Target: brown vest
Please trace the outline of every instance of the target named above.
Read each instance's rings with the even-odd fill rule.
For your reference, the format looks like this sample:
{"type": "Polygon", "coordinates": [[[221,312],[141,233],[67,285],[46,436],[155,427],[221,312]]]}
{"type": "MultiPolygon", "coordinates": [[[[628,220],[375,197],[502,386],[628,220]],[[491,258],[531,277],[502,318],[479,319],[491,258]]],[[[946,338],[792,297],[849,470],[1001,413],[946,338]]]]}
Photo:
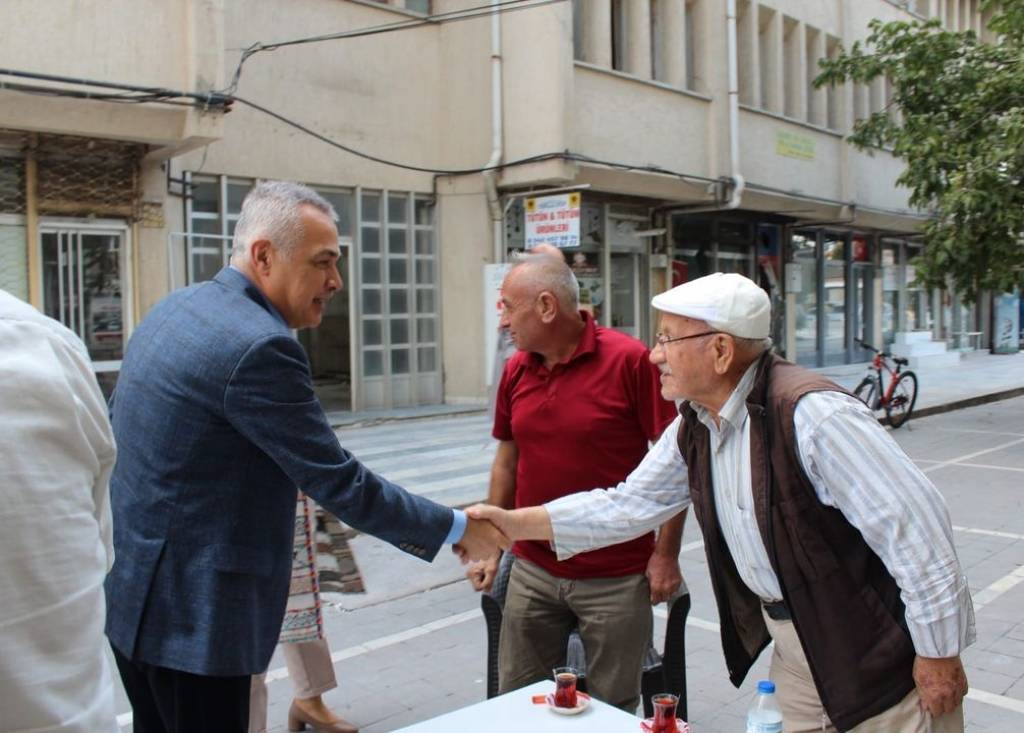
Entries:
{"type": "MultiPolygon", "coordinates": [[[[799,461],[793,417],[799,399],[810,392],[842,389],[826,379],[768,353],[758,362],[756,380],[748,399],[751,469],[754,507],[759,528],[810,667],[821,700],[833,724],[843,732],[895,705],[914,688],[912,669],[915,653],[905,622],[905,611],[897,584],[879,559],[841,512],[820,502],[799,461]]],[[[760,600],[742,581],[719,528],[712,485],[709,432],[686,403],[678,436],[680,451],[687,464],[694,512],[701,526],[721,623],[721,638],[731,681],[738,687],[770,638],[762,616],[760,600]]]]}

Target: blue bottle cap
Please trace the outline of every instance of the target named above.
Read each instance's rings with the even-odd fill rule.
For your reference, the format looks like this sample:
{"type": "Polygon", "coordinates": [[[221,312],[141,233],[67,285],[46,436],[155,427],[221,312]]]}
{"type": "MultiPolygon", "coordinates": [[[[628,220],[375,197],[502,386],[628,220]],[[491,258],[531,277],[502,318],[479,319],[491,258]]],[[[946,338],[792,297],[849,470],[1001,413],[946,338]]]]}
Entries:
{"type": "Polygon", "coordinates": [[[775,692],[775,683],[769,680],[758,681],[758,692],[761,693],[771,694],[775,692]]]}

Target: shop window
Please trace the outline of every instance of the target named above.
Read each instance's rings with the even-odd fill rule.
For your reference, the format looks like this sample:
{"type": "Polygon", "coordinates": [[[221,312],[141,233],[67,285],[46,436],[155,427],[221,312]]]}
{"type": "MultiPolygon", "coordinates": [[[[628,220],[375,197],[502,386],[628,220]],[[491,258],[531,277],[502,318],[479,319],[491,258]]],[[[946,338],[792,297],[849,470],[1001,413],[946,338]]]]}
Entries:
{"type": "Polygon", "coordinates": [[[795,307],[794,329],[796,350],[795,361],[801,365],[818,366],[818,336],[818,267],[816,233],[812,231],[804,233],[794,233],[791,238],[790,251],[791,262],[799,271],[796,293],[794,293],[795,307]]]}

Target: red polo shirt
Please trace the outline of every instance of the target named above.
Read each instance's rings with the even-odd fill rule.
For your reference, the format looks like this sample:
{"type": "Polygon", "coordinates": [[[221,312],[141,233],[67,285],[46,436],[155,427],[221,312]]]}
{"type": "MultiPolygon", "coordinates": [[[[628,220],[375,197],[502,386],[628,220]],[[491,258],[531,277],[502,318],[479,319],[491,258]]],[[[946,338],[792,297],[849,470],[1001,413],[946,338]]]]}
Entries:
{"type": "MultiPolygon", "coordinates": [[[[518,450],[515,507],[535,506],[574,492],[615,486],[635,468],[648,450],[648,441],[654,441],[677,414],[674,405],[660,396],[659,370],[648,361],[648,350],[640,341],[619,332],[596,325],[589,313],[581,312],[586,325],[578,347],[568,361],[548,370],[538,354],[519,351],[507,363],[499,386],[493,435],[497,440],[514,441],[518,450]]],[[[615,577],[644,572],[655,542],[653,532],[635,540],[585,553],[559,563],[547,542],[517,542],[512,552],[563,578],[615,577]]]]}

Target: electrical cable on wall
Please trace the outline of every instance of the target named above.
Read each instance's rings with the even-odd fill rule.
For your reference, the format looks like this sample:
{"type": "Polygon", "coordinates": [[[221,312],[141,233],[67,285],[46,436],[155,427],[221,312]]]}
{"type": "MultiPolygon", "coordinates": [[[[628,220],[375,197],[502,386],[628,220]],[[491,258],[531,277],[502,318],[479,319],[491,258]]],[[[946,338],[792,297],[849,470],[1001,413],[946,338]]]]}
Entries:
{"type": "Polygon", "coordinates": [[[362,37],[439,25],[466,20],[488,17],[568,1],[566,0],[506,0],[502,2],[478,6],[426,16],[422,18],[411,18],[371,27],[269,43],[256,42],[243,49],[241,57],[229,85],[221,92],[228,95],[233,94],[237,89],[244,64],[255,54],[291,46],[362,37]]]}

